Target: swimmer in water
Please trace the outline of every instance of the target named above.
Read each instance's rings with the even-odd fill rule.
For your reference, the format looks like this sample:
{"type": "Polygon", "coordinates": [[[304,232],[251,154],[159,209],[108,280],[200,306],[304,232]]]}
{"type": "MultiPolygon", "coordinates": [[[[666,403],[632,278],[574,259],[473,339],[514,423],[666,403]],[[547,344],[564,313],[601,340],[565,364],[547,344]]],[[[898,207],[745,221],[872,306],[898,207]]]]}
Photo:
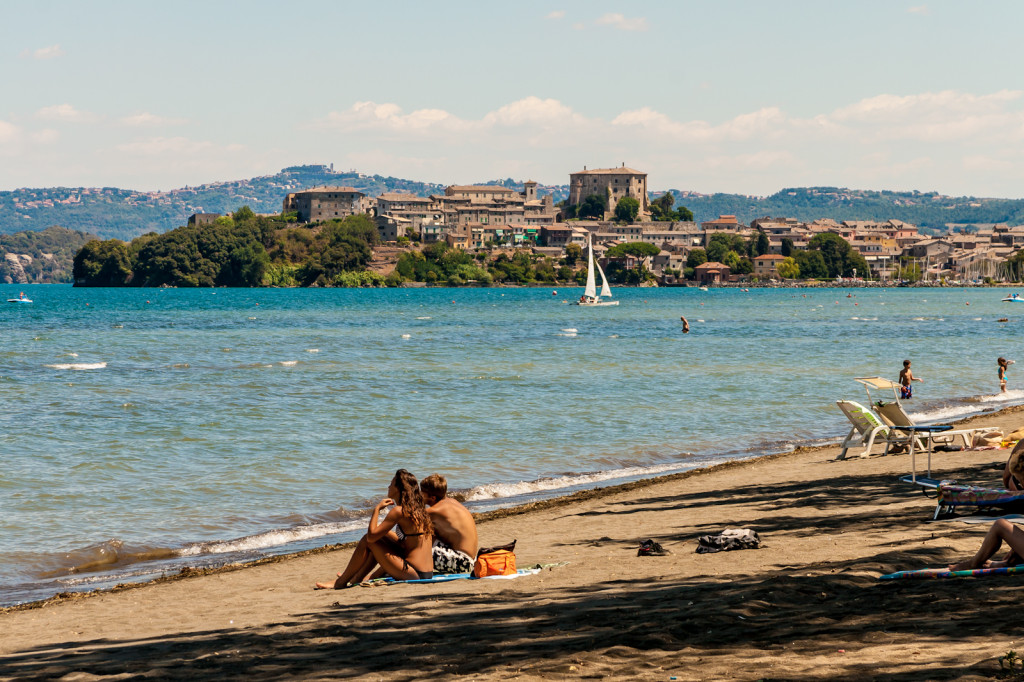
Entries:
{"type": "Polygon", "coordinates": [[[690,327],[687,319],[683,316],[680,317],[682,324],[682,333],[689,333],[690,327]]]}

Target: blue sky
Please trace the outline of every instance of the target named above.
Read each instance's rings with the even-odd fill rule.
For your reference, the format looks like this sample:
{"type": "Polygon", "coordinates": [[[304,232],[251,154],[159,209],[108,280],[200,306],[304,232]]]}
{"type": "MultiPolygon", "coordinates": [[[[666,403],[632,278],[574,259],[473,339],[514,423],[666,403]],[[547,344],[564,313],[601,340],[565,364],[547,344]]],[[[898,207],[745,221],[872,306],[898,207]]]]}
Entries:
{"type": "Polygon", "coordinates": [[[107,186],[154,190],[275,173],[287,164],[312,163],[441,183],[463,183],[505,177],[563,184],[576,169],[626,165],[648,172],[650,188],[765,195],[790,186],[826,185],[1021,198],[1024,194],[1024,57],[1024,2],[684,2],[383,3],[300,0],[289,2],[3,1],[0,28],[0,187],[107,186]]]}

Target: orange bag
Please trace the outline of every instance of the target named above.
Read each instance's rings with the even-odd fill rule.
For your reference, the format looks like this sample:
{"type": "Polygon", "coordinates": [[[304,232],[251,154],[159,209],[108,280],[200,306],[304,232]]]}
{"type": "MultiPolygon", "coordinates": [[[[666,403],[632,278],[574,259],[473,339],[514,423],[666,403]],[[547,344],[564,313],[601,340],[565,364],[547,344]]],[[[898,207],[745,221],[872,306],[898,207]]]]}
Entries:
{"type": "Polygon", "coordinates": [[[496,575],[509,575],[517,573],[516,564],[516,558],[513,551],[503,550],[478,555],[473,570],[474,577],[479,578],[496,575]]]}

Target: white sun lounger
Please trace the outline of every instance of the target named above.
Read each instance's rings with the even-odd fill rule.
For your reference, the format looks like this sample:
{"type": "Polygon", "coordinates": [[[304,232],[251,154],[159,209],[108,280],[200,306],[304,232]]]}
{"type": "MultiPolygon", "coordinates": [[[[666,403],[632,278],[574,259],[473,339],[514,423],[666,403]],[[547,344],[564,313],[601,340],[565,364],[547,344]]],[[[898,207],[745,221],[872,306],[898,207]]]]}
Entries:
{"type": "Polygon", "coordinates": [[[880,434],[887,444],[887,448],[891,429],[885,424],[871,411],[859,403],[852,401],[839,400],[835,403],[853,425],[843,442],[841,453],[835,458],[839,460],[845,459],[851,446],[865,445],[864,450],[856,456],[863,457],[868,457],[876,439],[880,434]]]}

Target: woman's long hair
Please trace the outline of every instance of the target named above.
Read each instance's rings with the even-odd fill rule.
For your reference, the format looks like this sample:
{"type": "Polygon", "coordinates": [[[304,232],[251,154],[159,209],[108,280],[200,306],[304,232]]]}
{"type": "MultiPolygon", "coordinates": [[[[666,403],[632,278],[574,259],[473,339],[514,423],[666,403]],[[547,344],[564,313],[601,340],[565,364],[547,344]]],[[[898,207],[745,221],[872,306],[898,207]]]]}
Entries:
{"type": "Polygon", "coordinates": [[[396,502],[402,509],[404,514],[412,521],[417,532],[433,533],[433,529],[417,480],[411,473],[401,468],[396,473],[393,481],[398,493],[396,502]]]}

